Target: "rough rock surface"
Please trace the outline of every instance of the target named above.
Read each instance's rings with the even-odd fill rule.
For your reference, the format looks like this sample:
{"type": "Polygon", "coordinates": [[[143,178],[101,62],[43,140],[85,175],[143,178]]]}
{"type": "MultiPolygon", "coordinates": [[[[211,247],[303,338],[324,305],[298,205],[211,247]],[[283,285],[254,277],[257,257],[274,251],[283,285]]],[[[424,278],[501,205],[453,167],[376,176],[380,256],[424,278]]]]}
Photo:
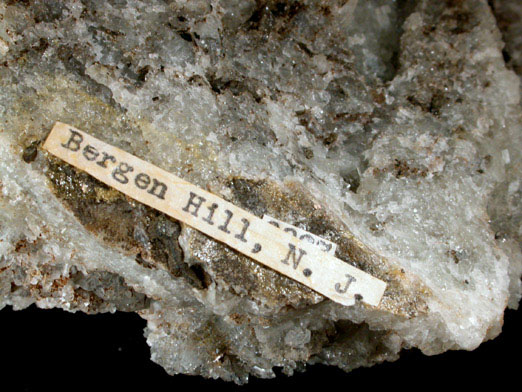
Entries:
{"type": "MultiPolygon", "coordinates": [[[[516,7],[516,1],[449,0],[445,1],[285,1],[243,0],[201,1],[72,0],[61,2],[0,1],[0,308],[8,305],[20,310],[30,305],[91,313],[133,310],[147,320],[146,336],[154,360],[172,374],[181,372],[245,383],[249,376],[272,377],[277,366],[289,374],[312,363],[326,363],[348,370],[398,358],[401,348],[417,347],[429,355],[452,349],[471,349],[500,334],[505,306],[517,307],[521,294],[522,249],[522,120],[519,80],[502,55],[504,45],[497,21],[503,7],[516,7]],[[337,256],[389,283],[380,307],[338,305],[168,217],[131,200],[40,150],[40,146],[56,120],[69,123],[217,194],[258,215],[266,213],[338,243],[337,256]]],[[[515,71],[520,63],[520,21],[498,22],[508,44],[509,64],[515,71]]]]}
{"type": "Polygon", "coordinates": [[[505,44],[503,53],[508,67],[512,68],[519,76],[522,76],[522,2],[515,0],[496,0],[489,3],[490,4],[497,20],[498,26],[502,33],[505,44]]]}

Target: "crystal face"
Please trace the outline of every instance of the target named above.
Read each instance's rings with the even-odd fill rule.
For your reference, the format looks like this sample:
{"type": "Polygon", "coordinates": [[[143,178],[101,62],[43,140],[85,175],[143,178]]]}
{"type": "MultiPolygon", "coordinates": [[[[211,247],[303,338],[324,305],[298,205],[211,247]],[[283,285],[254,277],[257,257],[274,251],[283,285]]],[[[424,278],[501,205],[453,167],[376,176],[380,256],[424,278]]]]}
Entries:
{"type": "Polygon", "coordinates": [[[153,359],[171,374],[185,373],[246,383],[249,376],[272,377],[275,365],[289,374],[307,364],[326,363],[347,370],[398,358],[401,348],[417,347],[429,355],[452,349],[471,349],[500,334],[505,307],[517,308],[521,295],[522,249],[522,120],[520,100],[520,25],[505,16],[522,13],[517,1],[377,1],[322,2],[224,1],[68,1],[0,2],[0,307],[25,308],[30,305],[91,313],[121,311],[136,312],[147,321],[146,335],[153,359]],[[69,123],[222,197],[260,217],[266,214],[338,244],[335,256],[387,282],[388,287],[379,309],[360,304],[346,308],[263,266],[179,222],[130,199],[44,152],[40,147],[55,121],[69,123]]]}

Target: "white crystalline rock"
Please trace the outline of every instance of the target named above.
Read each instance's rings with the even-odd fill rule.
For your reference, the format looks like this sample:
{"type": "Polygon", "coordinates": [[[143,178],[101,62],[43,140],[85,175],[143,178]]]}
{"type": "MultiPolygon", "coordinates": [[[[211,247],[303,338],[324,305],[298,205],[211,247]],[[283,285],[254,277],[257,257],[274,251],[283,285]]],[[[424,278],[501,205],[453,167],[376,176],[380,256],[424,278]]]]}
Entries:
{"type": "MultiPolygon", "coordinates": [[[[481,0],[456,2],[404,1],[295,2],[231,1],[70,1],[4,2],[0,6],[0,308],[10,305],[19,310],[35,303],[40,307],[89,312],[135,311],[148,321],[146,335],[154,360],[172,374],[185,373],[246,383],[249,376],[274,377],[274,365],[289,374],[311,363],[331,364],[347,370],[397,358],[401,348],[417,347],[430,355],[450,349],[471,349],[500,334],[505,307],[517,308],[521,295],[522,253],[522,118],[519,77],[504,62],[502,37],[489,4],[481,0]],[[217,194],[259,216],[268,215],[338,243],[336,256],[388,282],[388,288],[378,309],[359,304],[346,308],[256,263],[188,227],[131,200],[43,152],[40,146],[56,120],[71,124],[217,194]]],[[[502,26],[512,69],[518,70],[517,25],[502,26]]],[[[516,9],[516,2],[494,1],[495,16],[505,9],[516,9]]]]}

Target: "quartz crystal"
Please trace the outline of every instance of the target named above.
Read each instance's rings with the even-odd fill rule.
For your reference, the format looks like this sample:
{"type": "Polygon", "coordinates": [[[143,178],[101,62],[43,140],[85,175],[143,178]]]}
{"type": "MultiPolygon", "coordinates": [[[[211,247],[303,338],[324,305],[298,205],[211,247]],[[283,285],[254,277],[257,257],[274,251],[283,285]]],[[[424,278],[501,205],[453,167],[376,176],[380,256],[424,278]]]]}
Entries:
{"type": "Polygon", "coordinates": [[[0,5],[0,309],[8,305],[20,311],[30,305],[91,313],[124,311],[136,312],[148,322],[145,333],[154,360],[170,374],[183,373],[244,383],[251,376],[270,378],[277,366],[289,375],[309,364],[322,363],[348,370],[398,358],[402,349],[415,347],[430,355],[453,349],[471,350],[500,334],[505,307],[517,308],[521,294],[522,248],[522,108],[520,101],[521,41],[521,2],[473,0],[379,0],[283,1],[261,0],[113,0],[21,1],[1,0],[0,5]],[[342,306],[265,267],[181,223],[128,198],[40,149],[55,121],[68,123],[177,175],[261,217],[264,213],[337,243],[337,257],[385,281],[388,286],[379,308],[366,305],[342,306]]]}

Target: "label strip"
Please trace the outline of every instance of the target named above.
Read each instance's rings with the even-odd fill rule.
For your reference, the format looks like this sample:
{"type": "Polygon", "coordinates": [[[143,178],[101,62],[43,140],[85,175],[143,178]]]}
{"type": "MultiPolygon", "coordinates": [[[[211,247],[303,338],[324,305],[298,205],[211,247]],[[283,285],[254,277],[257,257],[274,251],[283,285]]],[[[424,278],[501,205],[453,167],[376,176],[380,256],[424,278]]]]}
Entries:
{"type": "Polygon", "coordinates": [[[68,163],[88,173],[99,180],[138,201],[156,209],[226,244],[249,257],[305,285],[338,303],[345,305],[353,305],[356,299],[377,307],[386,287],[386,283],[321,250],[306,240],[297,237],[215,195],[114,146],[105,143],[69,125],[57,122],[48,137],[43,148],[68,163]]]}

